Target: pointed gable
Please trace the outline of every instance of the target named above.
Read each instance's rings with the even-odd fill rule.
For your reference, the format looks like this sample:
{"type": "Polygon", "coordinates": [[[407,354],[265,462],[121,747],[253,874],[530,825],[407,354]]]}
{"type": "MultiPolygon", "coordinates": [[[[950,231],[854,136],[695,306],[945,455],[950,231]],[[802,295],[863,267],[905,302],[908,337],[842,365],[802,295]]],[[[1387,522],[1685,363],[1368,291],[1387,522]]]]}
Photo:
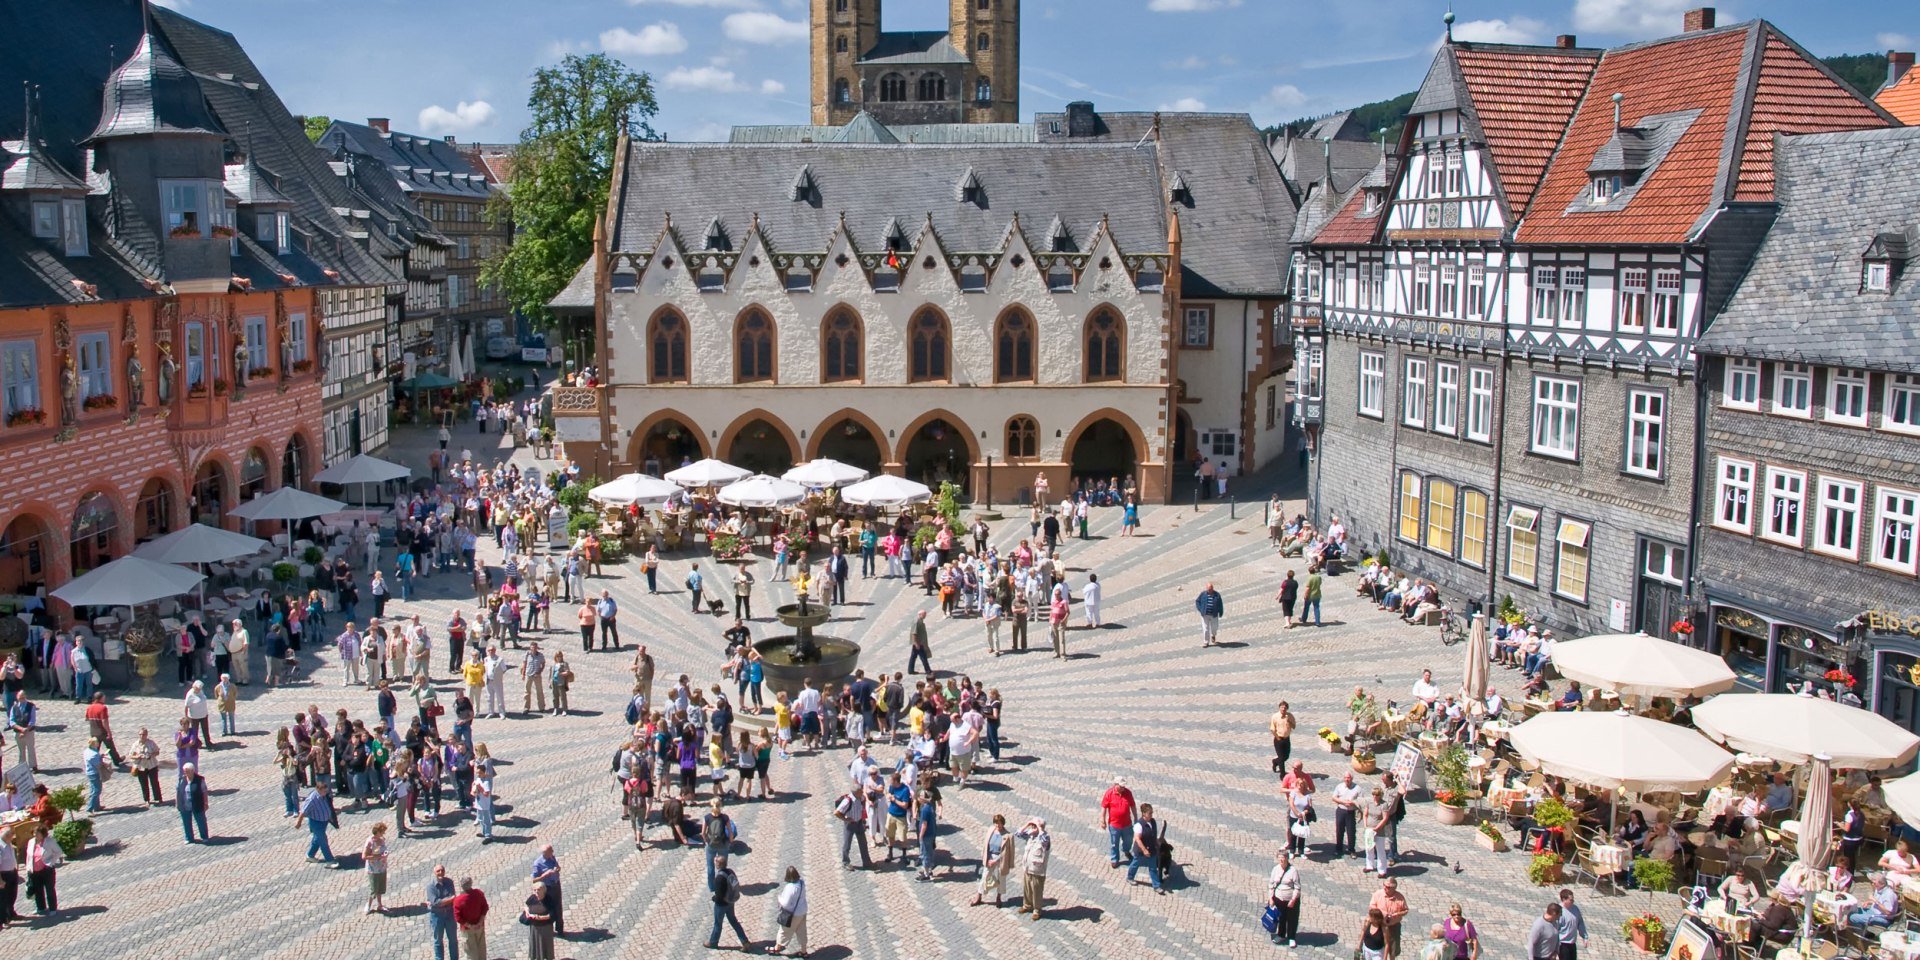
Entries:
{"type": "Polygon", "coordinates": [[[1862,97],[1794,42],[1763,22],[1764,45],[1758,81],[1752,92],[1752,105],[1733,200],[1765,202],[1773,198],[1774,173],[1772,161],[1775,134],[1793,135],[1817,132],[1874,128],[1888,125],[1886,114],[1862,97]]]}
{"type": "Polygon", "coordinates": [[[1509,210],[1516,214],[1527,209],[1564,131],[1582,99],[1599,58],[1598,51],[1578,48],[1528,47],[1455,43],[1450,49],[1469,102],[1464,106],[1488,150],[1509,210]]]}
{"type": "Polygon", "coordinates": [[[1898,80],[1881,88],[1875,95],[1875,103],[1905,125],[1920,125],[1920,70],[1909,69],[1898,80]]]}

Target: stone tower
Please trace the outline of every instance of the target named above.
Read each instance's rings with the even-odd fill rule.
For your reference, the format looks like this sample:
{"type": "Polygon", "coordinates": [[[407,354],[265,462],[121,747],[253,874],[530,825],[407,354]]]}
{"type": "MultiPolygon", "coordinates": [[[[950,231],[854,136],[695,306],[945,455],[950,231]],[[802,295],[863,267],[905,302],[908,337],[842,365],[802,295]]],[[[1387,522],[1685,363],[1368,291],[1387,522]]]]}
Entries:
{"type": "MultiPolygon", "coordinates": [[[[1019,0],[949,0],[949,31],[882,32],[882,0],[810,0],[812,121],[819,125],[843,125],[864,109],[884,124],[1019,122],[1019,0]]],[[[935,0],[895,0],[927,3],[935,0]]]]}

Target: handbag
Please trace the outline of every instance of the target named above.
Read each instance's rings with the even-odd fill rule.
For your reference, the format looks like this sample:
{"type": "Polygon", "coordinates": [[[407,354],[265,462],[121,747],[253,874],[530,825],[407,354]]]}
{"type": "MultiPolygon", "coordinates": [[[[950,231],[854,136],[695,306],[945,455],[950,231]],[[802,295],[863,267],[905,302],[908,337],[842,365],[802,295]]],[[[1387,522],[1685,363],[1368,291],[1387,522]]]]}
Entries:
{"type": "Polygon", "coordinates": [[[99,669],[95,668],[89,671],[89,683],[96,686],[101,683],[102,679],[99,669]]]}
{"type": "Polygon", "coordinates": [[[1289,831],[1292,836],[1303,839],[1311,836],[1311,829],[1307,822],[1303,820],[1297,820],[1289,827],[1289,831]]]}
{"type": "Polygon", "coordinates": [[[783,909],[778,911],[776,918],[777,924],[782,927],[790,927],[794,916],[793,910],[783,909]]]}
{"type": "Polygon", "coordinates": [[[1279,916],[1279,911],[1276,905],[1269,903],[1261,915],[1261,925],[1270,935],[1277,931],[1279,916]]]}

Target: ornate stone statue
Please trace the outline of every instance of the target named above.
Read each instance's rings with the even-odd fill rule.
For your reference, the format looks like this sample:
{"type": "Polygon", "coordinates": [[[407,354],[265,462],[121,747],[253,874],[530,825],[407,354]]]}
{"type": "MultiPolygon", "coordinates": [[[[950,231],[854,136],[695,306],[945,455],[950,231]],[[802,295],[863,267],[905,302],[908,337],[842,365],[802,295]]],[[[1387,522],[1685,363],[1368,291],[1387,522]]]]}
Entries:
{"type": "Polygon", "coordinates": [[[80,409],[79,385],[75,358],[70,353],[65,356],[61,372],[62,424],[70,427],[78,422],[80,409]]]}
{"type": "Polygon", "coordinates": [[[171,404],[178,372],[178,365],[172,355],[170,344],[162,342],[159,346],[159,355],[157,387],[157,397],[161,404],[171,404]]]}
{"type": "Polygon", "coordinates": [[[144,369],[136,350],[129,352],[126,367],[126,385],[129,413],[137,413],[144,404],[144,369]]]}
{"type": "Polygon", "coordinates": [[[251,371],[249,370],[250,354],[243,338],[236,336],[233,355],[234,385],[237,388],[245,386],[251,371]]]}

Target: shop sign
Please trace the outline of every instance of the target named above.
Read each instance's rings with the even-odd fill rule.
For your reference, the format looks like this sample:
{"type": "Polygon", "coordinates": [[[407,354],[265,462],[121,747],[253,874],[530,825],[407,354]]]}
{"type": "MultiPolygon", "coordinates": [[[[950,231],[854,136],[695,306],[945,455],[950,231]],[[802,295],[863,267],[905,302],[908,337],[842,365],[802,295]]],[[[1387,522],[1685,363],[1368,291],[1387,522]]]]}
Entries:
{"type": "Polygon", "coordinates": [[[1755,615],[1729,607],[1717,607],[1715,614],[1715,621],[1717,625],[1745,633],[1759,635],[1764,637],[1767,631],[1767,623],[1755,615]]]}
{"type": "Polygon", "coordinates": [[[1889,611],[1879,610],[1872,610],[1862,614],[1869,632],[1879,634],[1903,634],[1920,637],[1920,614],[1903,615],[1889,611]]]}

